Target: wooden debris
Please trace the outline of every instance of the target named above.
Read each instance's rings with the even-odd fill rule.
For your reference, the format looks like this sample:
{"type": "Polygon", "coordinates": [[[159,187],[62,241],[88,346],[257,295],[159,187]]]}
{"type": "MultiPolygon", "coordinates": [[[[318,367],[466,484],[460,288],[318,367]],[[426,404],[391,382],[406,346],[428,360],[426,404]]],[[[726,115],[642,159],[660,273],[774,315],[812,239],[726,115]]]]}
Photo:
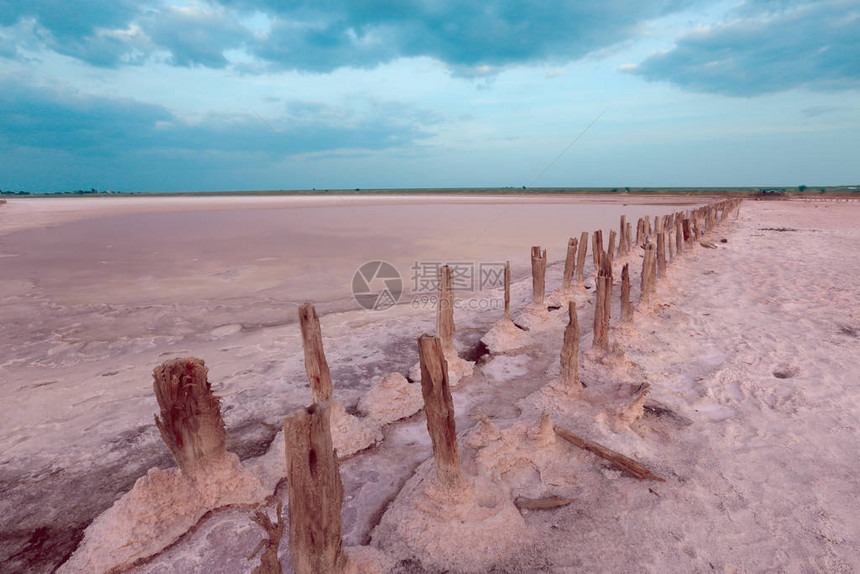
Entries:
{"type": "Polygon", "coordinates": [[[282,569],[278,557],[278,551],[286,524],[282,517],[282,502],[278,501],[276,512],[276,518],[274,523],[265,512],[258,510],[251,516],[251,520],[257,524],[266,532],[267,538],[262,539],[247,560],[253,560],[262,549],[261,564],[253,569],[252,574],[282,574],[282,569]]]}
{"type": "Polygon", "coordinates": [[[448,380],[448,369],[439,338],[423,335],[418,340],[421,375],[421,381],[428,431],[431,438],[437,477],[440,483],[449,488],[454,488],[461,484],[462,478],[456,432],[454,407],[448,380]]]}
{"type": "Polygon", "coordinates": [[[160,416],[155,414],[155,423],[174,460],[186,476],[193,477],[194,472],[202,462],[222,457],[226,452],[226,432],[220,409],[220,399],[213,393],[207,376],[208,372],[204,360],[190,357],[168,360],[153,370],[153,387],[160,410],[160,416]]]}
{"type": "Polygon", "coordinates": [[[325,401],[297,411],[285,418],[284,423],[288,493],[289,531],[289,544],[293,567],[296,574],[341,573],[347,560],[342,547],[341,509],[343,500],[343,490],[336,453],[332,445],[330,421],[330,404],[325,401]]]}
{"type": "Polygon", "coordinates": [[[521,510],[532,510],[551,509],[566,506],[574,502],[578,502],[578,499],[563,498],[556,496],[550,496],[550,497],[539,499],[532,499],[524,497],[517,497],[514,501],[515,506],[521,510]]]}
{"type": "Polygon", "coordinates": [[[715,249],[717,248],[717,245],[712,242],[702,239],[699,242],[699,244],[706,248],[715,249]]]}
{"type": "Polygon", "coordinates": [[[554,428],[556,434],[579,448],[586,450],[610,462],[618,468],[641,480],[649,479],[664,482],[664,479],[654,474],[644,466],[629,458],[597,443],[581,437],[562,427],[555,425],[554,428]]]}
{"type": "Polygon", "coordinates": [[[319,318],[313,305],[306,301],[299,309],[298,313],[303,345],[306,371],[313,395],[313,402],[318,403],[331,401],[333,396],[333,384],[323,347],[319,318]]]}

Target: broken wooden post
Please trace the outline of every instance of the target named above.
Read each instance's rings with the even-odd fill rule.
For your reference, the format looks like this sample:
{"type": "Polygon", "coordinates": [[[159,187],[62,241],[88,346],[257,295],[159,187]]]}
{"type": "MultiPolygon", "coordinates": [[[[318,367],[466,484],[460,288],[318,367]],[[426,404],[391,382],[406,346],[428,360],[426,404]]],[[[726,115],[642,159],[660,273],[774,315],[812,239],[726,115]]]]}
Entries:
{"type": "Polygon", "coordinates": [[[622,282],[620,299],[621,303],[621,322],[628,323],[633,320],[633,309],[630,300],[630,291],[629,266],[626,262],[622,269],[622,282]]]}
{"type": "Polygon", "coordinates": [[[623,455],[594,442],[576,435],[570,431],[555,424],[554,429],[557,435],[565,440],[578,447],[594,454],[610,462],[617,467],[622,470],[641,480],[649,479],[664,482],[664,479],[654,474],[647,468],[635,461],[623,455]]]}
{"type": "Polygon", "coordinates": [[[568,290],[570,289],[576,265],[577,239],[573,238],[570,238],[568,243],[564,269],[563,274],[563,289],[568,290]]]}
{"type": "Polygon", "coordinates": [[[681,217],[676,217],[675,222],[675,245],[676,255],[680,256],[683,252],[683,243],[684,239],[683,230],[683,221],[681,217]]]}
{"type": "Polygon", "coordinates": [[[537,305],[542,305],[544,301],[545,289],[546,257],[546,250],[541,250],[540,246],[533,246],[531,254],[533,289],[533,303],[537,305]]]}
{"type": "Polygon", "coordinates": [[[637,247],[642,245],[644,241],[645,229],[645,224],[643,218],[639,218],[637,222],[636,241],[636,245],[637,247]]]}
{"type": "Polygon", "coordinates": [[[565,389],[578,391],[583,388],[579,378],[578,365],[580,338],[580,330],[575,303],[574,301],[569,301],[569,322],[564,332],[563,345],[561,353],[562,383],[565,389]]]}
{"type": "Polygon", "coordinates": [[[333,386],[323,347],[319,319],[313,304],[306,302],[299,308],[298,313],[304,353],[305,367],[313,395],[313,403],[332,401],[333,391],[333,386]]]}
{"type": "Polygon", "coordinates": [[[665,278],[666,274],[666,248],[665,233],[662,229],[657,232],[657,250],[656,250],[658,277],[665,278]]]}
{"type": "Polygon", "coordinates": [[[603,241],[602,230],[595,230],[592,235],[592,247],[593,263],[596,274],[600,268],[600,261],[603,254],[603,241]]]}
{"type": "Polygon", "coordinates": [[[295,574],[340,573],[347,562],[342,547],[342,534],[341,511],[343,499],[343,490],[336,453],[332,444],[330,421],[330,404],[324,401],[296,411],[285,418],[284,429],[288,493],[289,543],[293,567],[295,574]]]}
{"type": "Polygon", "coordinates": [[[457,441],[453,402],[449,386],[447,365],[439,338],[423,335],[418,340],[421,375],[421,383],[428,431],[431,438],[437,478],[442,485],[448,488],[455,488],[461,484],[462,478],[457,441]]]}
{"type": "Polygon", "coordinates": [[[576,282],[580,284],[583,282],[584,267],[587,253],[588,232],[582,232],[580,237],[577,256],[576,273],[576,282]]]}
{"type": "Polygon", "coordinates": [[[439,286],[437,312],[437,334],[442,344],[443,350],[448,353],[456,353],[454,346],[454,336],[455,332],[454,313],[453,271],[449,265],[442,265],[439,271],[439,286]]]}
{"type": "Polygon", "coordinates": [[[627,236],[628,232],[628,226],[626,220],[626,215],[621,215],[620,218],[619,233],[618,246],[618,250],[617,255],[620,257],[629,254],[628,245],[628,240],[627,236]]]}
{"type": "Polygon", "coordinates": [[[651,301],[651,296],[654,290],[654,278],[652,274],[654,271],[655,247],[650,241],[645,244],[645,255],[643,259],[643,264],[640,279],[640,303],[649,304],[651,301]]]}
{"type": "Polygon", "coordinates": [[[155,423],[173,458],[185,476],[193,477],[197,469],[204,463],[226,455],[226,432],[220,409],[220,398],[214,395],[207,377],[208,371],[203,360],[189,357],[173,359],[164,362],[153,370],[153,387],[160,410],[160,416],[155,414],[155,423]]]}
{"type": "Polygon", "coordinates": [[[593,336],[593,347],[606,350],[609,345],[609,326],[611,302],[612,281],[611,264],[608,258],[604,257],[603,261],[596,280],[596,295],[593,336]]]}
{"type": "Polygon", "coordinates": [[[685,247],[692,245],[692,233],[691,222],[688,216],[683,219],[683,235],[685,247]]]}
{"type": "Polygon", "coordinates": [[[510,302],[511,280],[511,274],[510,263],[508,260],[506,263],[504,278],[505,285],[504,286],[504,319],[510,321],[510,302]]]}
{"type": "Polygon", "coordinates": [[[616,231],[613,228],[610,232],[608,244],[607,248],[606,253],[610,261],[614,260],[615,254],[616,231]]]}
{"type": "Polygon", "coordinates": [[[628,221],[626,229],[626,245],[627,255],[630,255],[632,252],[632,224],[628,221]]]}

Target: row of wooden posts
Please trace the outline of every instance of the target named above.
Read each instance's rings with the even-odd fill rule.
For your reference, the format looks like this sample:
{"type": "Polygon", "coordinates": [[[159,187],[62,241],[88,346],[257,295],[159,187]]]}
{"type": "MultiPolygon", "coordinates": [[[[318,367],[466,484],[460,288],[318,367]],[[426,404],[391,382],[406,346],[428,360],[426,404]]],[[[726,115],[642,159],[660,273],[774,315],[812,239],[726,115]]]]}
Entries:
{"type": "MultiPolygon", "coordinates": [[[[339,471],[338,458],[332,443],[330,416],[333,386],[323,347],[318,315],[311,303],[304,303],[298,312],[307,374],[312,391],[313,404],[290,414],[284,420],[289,523],[289,545],[294,570],[297,574],[336,573],[343,571],[346,561],[342,545],[341,507],[344,493],[339,471]]],[[[593,260],[596,273],[596,288],[593,347],[608,349],[614,259],[632,255],[639,246],[644,250],[641,278],[640,306],[650,304],[655,292],[655,280],[666,276],[666,263],[699,243],[707,245],[703,237],[740,205],[740,199],[728,199],[684,213],[675,213],[661,217],[639,219],[634,237],[631,224],[622,215],[618,232],[611,230],[605,250],[601,230],[592,235],[593,260]]],[[[428,431],[431,437],[436,476],[440,484],[455,490],[463,481],[457,442],[453,402],[449,384],[446,352],[454,352],[454,308],[452,270],[444,265],[441,270],[436,336],[423,335],[418,338],[422,393],[428,431]]],[[[575,389],[581,387],[578,373],[580,330],[575,303],[571,300],[568,307],[569,321],[565,329],[561,358],[563,384],[575,389]]],[[[571,443],[605,458],[638,478],[660,479],[631,459],[575,435],[565,429],[556,428],[556,432],[571,443]]],[[[261,565],[254,571],[261,574],[280,572],[277,550],[283,525],[259,512],[252,518],[269,533],[270,539],[260,545],[265,548],[261,565]]],[[[588,233],[584,232],[579,239],[569,239],[563,275],[563,286],[566,290],[583,281],[588,233]]],[[[534,246],[531,252],[534,305],[543,305],[545,293],[546,251],[534,246]]],[[[621,322],[629,322],[634,318],[630,298],[629,262],[622,266],[621,293],[621,322]]],[[[505,270],[505,319],[510,319],[510,264],[505,270]]],[[[167,412],[158,389],[170,382],[159,382],[157,368],[155,386],[163,414],[167,412]]],[[[161,429],[166,441],[174,434],[180,437],[182,430],[161,429]]],[[[173,452],[180,447],[167,441],[173,452]]],[[[174,456],[183,468],[182,457],[174,456]]]]}

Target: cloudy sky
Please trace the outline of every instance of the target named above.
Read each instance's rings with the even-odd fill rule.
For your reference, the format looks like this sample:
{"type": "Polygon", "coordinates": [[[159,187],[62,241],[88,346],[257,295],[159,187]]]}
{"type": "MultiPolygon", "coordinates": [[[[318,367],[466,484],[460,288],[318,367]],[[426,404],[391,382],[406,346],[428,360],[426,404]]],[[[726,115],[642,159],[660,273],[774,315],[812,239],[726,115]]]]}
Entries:
{"type": "Polygon", "coordinates": [[[281,2],[274,0],[0,0],[0,189],[55,191],[89,188],[140,191],[511,186],[641,186],[826,185],[860,183],[860,0],[699,1],[695,0],[538,0],[325,0],[281,2]]]}

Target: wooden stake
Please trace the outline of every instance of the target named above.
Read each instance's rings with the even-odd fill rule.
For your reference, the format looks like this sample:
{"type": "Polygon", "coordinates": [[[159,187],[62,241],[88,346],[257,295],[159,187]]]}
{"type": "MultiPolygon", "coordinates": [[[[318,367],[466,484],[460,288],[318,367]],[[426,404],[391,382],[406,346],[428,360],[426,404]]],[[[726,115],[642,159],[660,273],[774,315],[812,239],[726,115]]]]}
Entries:
{"type": "Polygon", "coordinates": [[[642,271],[640,279],[640,303],[649,304],[652,298],[654,278],[652,274],[654,271],[655,247],[650,241],[645,244],[645,255],[643,261],[642,271]]]}
{"type": "Polygon", "coordinates": [[[570,238],[568,243],[564,269],[563,276],[563,289],[567,290],[570,289],[576,265],[576,256],[578,241],[574,238],[570,238]]]}
{"type": "Polygon", "coordinates": [[[533,303],[537,305],[542,305],[544,301],[545,291],[546,255],[546,250],[541,250],[540,246],[533,246],[531,255],[533,286],[533,303]]]}
{"type": "Polygon", "coordinates": [[[637,247],[642,245],[644,240],[645,228],[645,224],[643,218],[639,218],[637,223],[636,240],[636,245],[637,247]]]}
{"type": "Polygon", "coordinates": [[[455,332],[454,313],[453,270],[447,265],[440,267],[439,276],[439,289],[437,311],[437,334],[441,342],[443,349],[446,353],[456,353],[454,346],[454,336],[455,332]]]}
{"type": "Polygon", "coordinates": [[[584,267],[587,253],[588,236],[588,232],[582,232],[579,242],[578,248],[576,270],[576,282],[580,284],[583,282],[584,267]]]}
{"type": "Polygon", "coordinates": [[[304,351],[305,367],[315,403],[331,401],[333,396],[333,386],[323,347],[319,319],[313,304],[306,302],[299,308],[298,313],[304,351]]]}
{"type": "Polygon", "coordinates": [[[342,547],[341,509],[343,500],[343,490],[336,453],[332,445],[330,422],[330,404],[324,401],[296,411],[284,419],[288,494],[289,498],[289,542],[293,568],[296,574],[341,573],[347,562],[342,547]]]}
{"type": "Polygon", "coordinates": [[[437,477],[440,483],[446,487],[453,488],[460,485],[462,479],[456,434],[453,402],[449,386],[447,365],[439,339],[423,334],[418,340],[421,375],[422,394],[424,400],[428,431],[431,438],[437,477]]]}
{"type": "Polygon", "coordinates": [[[683,244],[684,240],[683,227],[683,221],[681,217],[676,217],[675,224],[675,232],[676,254],[680,256],[683,252],[683,244]]]}
{"type": "Polygon", "coordinates": [[[592,250],[595,273],[600,269],[601,256],[603,255],[603,241],[602,230],[595,230],[592,235],[592,250]]]}
{"type": "Polygon", "coordinates": [[[621,256],[627,255],[629,253],[628,246],[628,226],[626,220],[626,215],[621,215],[620,218],[619,232],[618,249],[618,255],[621,256]]]}
{"type": "Polygon", "coordinates": [[[632,224],[628,222],[626,230],[626,242],[627,246],[626,249],[628,255],[632,253],[632,224]]]}
{"type": "Polygon", "coordinates": [[[633,460],[623,455],[594,442],[576,435],[570,431],[555,424],[554,431],[562,438],[581,449],[586,450],[610,462],[618,468],[641,480],[649,479],[664,482],[664,479],[654,474],[647,468],[633,460]]]}
{"type": "Polygon", "coordinates": [[[510,320],[510,302],[511,280],[511,274],[510,263],[508,260],[506,264],[504,280],[505,280],[504,303],[504,320],[510,320]]]}
{"type": "Polygon", "coordinates": [[[628,323],[633,320],[633,309],[630,300],[630,292],[631,288],[630,284],[628,264],[626,262],[622,269],[621,303],[621,322],[628,323]]]}
{"type": "Polygon", "coordinates": [[[609,240],[606,252],[610,261],[614,260],[615,254],[615,249],[616,235],[617,235],[615,230],[610,230],[609,240]]]}
{"type": "Polygon", "coordinates": [[[173,458],[185,476],[192,477],[201,463],[218,458],[226,454],[226,433],[220,409],[220,398],[214,395],[208,380],[208,371],[203,360],[189,357],[173,359],[164,362],[153,370],[153,387],[160,410],[160,416],[155,414],[155,423],[173,458]]]}
{"type": "Polygon", "coordinates": [[[577,312],[574,301],[569,301],[569,322],[565,330],[561,355],[562,381],[563,385],[566,389],[579,390],[583,388],[579,378],[578,367],[578,362],[580,342],[580,328],[578,322],[577,312]]]}
{"type": "Polygon", "coordinates": [[[657,258],[657,276],[664,279],[666,275],[666,247],[665,232],[661,230],[657,232],[657,248],[656,252],[657,258]]]}

